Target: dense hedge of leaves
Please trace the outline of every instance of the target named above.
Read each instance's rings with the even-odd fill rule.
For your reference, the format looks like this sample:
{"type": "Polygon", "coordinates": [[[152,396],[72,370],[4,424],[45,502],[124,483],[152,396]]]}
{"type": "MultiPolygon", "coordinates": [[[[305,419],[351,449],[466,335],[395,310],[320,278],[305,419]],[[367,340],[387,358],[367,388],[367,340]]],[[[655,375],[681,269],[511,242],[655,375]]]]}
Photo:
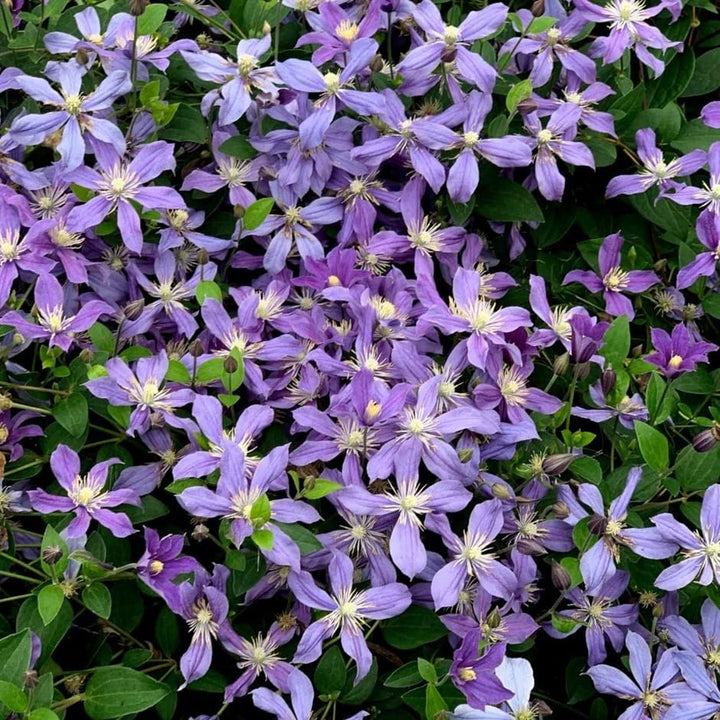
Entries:
{"type": "Polygon", "coordinates": [[[460,719],[567,717],[666,720],[720,718],[720,369],[715,369],[720,314],[720,18],[713,0],[536,0],[532,6],[479,0],[187,0],[166,4],[144,0],[4,0],[0,10],[0,718],[218,717],[460,719]]]}

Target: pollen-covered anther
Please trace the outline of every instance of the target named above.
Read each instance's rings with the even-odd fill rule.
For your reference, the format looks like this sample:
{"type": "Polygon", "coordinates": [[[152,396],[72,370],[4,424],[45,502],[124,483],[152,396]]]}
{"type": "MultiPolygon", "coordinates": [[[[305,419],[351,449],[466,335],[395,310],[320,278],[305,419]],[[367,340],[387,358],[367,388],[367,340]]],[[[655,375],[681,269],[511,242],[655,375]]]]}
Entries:
{"type": "Polygon", "coordinates": [[[355,22],[345,19],[338,24],[335,29],[335,33],[337,37],[349,43],[356,39],[359,32],[359,27],[355,22]]]}

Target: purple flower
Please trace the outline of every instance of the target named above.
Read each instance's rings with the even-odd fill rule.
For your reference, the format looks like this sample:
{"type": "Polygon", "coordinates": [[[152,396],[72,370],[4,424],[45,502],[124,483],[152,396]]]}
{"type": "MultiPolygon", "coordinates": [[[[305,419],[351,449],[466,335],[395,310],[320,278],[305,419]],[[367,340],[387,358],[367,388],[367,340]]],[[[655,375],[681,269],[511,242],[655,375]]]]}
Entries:
{"type": "Polygon", "coordinates": [[[690,186],[678,188],[671,194],[664,194],[664,196],[676,203],[683,205],[699,205],[705,208],[704,213],[710,213],[717,218],[720,214],[720,142],[716,142],[711,145],[707,154],[707,161],[710,173],[709,181],[701,188],[690,186]]]}
{"type": "Polygon", "coordinates": [[[312,713],[312,707],[314,696],[312,683],[303,673],[296,669],[287,678],[287,689],[290,694],[292,710],[280,695],[267,688],[258,688],[252,692],[253,703],[258,708],[274,715],[280,720],[310,720],[312,713]]]}
{"type": "Polygon", "coordinates": [[[111,213],[116,210],[119,231],[127,248],[141,254],[143,239],[139,215],[131,201],[138,203],[148,210],[184,208],[186,204],[178,192],[171,188],[163,186],[145,187],[148,182],[167,170],[174,170],[176,164],[171,143],[157,141],[142,146],[133,159],[127,164],[119,154],[102,153],[98,156],[99,172],[86,167],[81,167],[67,174],[67,179],[97,193],[95,197],[86,203],[75,206],[68,215],[67,225],[70,232],[79,232],[98,225],[111,213]]]}
{"type": "MultiPolygon", "coordinates": [[[[702,150],[695,150],[679,158],[666,162],[662,153],[657,147],[655,132],[648,127],[637,131],[635,138],[638,155],[643,164],[643,168],[640,173],[633,175],[621,175],[613,178],[609,183],[606,190],[606,197],[611,198],[620,195],[630,195],[642,193],[654,186],[658,186],[662,191],[672,186],[671,180],[676,177],[689,175],[705,165],[708,155],[702,150]]],[[[669,195],[669,199],[674,199],[675,195],[669,195]]]]}
{"type": "Polygon", "coordinates": [[[633,537],[636,541],[633,549],[638,555],[655,559],[671,557],[682,547],[684,559],[661,572],[655,580],[656,587],[665,590],[677,590],[695,581],[704,586],[720,582],[720,485],[714,484],[707,489],[702,502],[700,518],[701,532],[692,532],[668,513],[663,513],[651,518],[655,528],[634,530],[633,537]]]}
{"type": "Polygon", "coordinates": [[[662,654],[653,671],[651,650],[646,641],[637,633],[630,631],[626,637],[626,643],[630,656],[629,666],[632,677],[630,678],[618,669],[609,665],[595,665],[587,670],[598,692],[615,695],[624,699],[635,701],[620,717],[624,720],[648,720],[660,716],[659,713],[671,705],[674,689],[672,684],[677,676],[674,651],[668,651],[662,654]]]}
{"type": "Polygon", "coordinates": [[[453,533],[445,515],[430,516],[426,524],[434,531],[439,533],[451,553],[451,561],[436,572],[432,580],[431,591],[436,609],[452,606],[456,604],[468,576],[476,579],[484,590],[496,597],[509,598],[517,583],[514,573],[495,559],[490,545],[503,527],[504,521],[502,505],[498,499],[480,503],[474,507],[469,519],[467,528],[463,533],[462,539],[453,533]]]}
{"type": "Polygon", "coordinates": [[[136,432],[146,433],[151,424],[151,413],[159,413],[168,424],[174,427],[185,428],[189,422],[174,415],[174,408],[189,404],[194,399],[194,393],[188,388],[175,390],[162,386],[169,366],[169,362],[166,351],[162,350],[157,356],[141,358],[136,362],[136,372],[131,371],[122,359],[115,357],[109,359],[104,366],[108,375],[87,381],[85,385],[93,395],[108,400],[111,405],[133,407],[127,432],[130,436],[136,432]]]}
{"type": "Polygon", "coordinates": [[[30,323],[19,313],[12,311],[2,316],[2,321],[11,324],[26,338],[41,338],[47,340],[49,347],[56,346],[67,352],[76,340],[75,335],[89,329],[102,314],[113,314],[114,309],[106,303],[99,300],[94,300],[84,303],[73,315],[70,304],[64,296],[63,288],[54,276],[44,272],[39,276],[35,289],[35,304],[38,310],[38,324],[30,323]]]}
{"type": "Polygon", "coordinates": [[[606,304],[605,308],[607,313],[614,316],[626,315],[631,321],[634,317],[634,311],[632,303],[623,293],[628,292],[636,293],[643,292],[660,281],[653,271],[626,271],[621,269],[621,250],[624,240],[618,232],[605,238],[599,250],[598,260],[599,268],[599,276],[591,271],[585,271],[575,270],[568,273],[563,280],[563,285],[575,282],[580,283],[594,293],[602,292],[606,304]]]}
{"type": "Polygon", "coordinates": [[[356,684],[367,675],[371,667],[372,657],[363,635],[363,629],[367,619],[376,620],[387,619],[401,614],[411,603],[411,596],[407,587],[396,582],[359,591],[353,589],[353,564],[348,556],[335,552],[328,568],[332,596],[316,585],[310,574],[304,571],[290,574],[288,582],[297,599],[309,607],[324,611],[328,614],[311,624],[304,632],[297,649],[293,662],[302,664],[315,661],[322,654],[322,642],[339,631],[342,648],[357,664],[356,684]]]}
{"type": "Polygon", "coordinates": [[[720,101],[713,101],[704,106],[701,112],[701,117],[704,124],[709,127],[714,128],[720,128],[720,101]]]}
{"type": "Polygon", "coordinates": [[[603,366],[605,360],[596,354],[602,343],[606,330],[610,327],[608,322],[600,322],[584,313],[579,313],[572,316],[569,321],[571,329],[570,355],[576,363],[595,362],[603,366]]]}
{"type": "Polygon", "coordinates": [[[545,279],[539,276],[530,275],[530,305],[539,318],[548,325],[548,329],[535,330],[529,342],[534,345],[547,348],[559,340],[566,350],[570,351],[572,330],[570,319],[577,314],[585,314],[586,312],[582,307],[569,308],[563,306],[552,309],[549,304],[545,279]]]}
{"type": "Polygon", "coordinates": [[[640,394],[636,393],[631,396],[625,395],[615,406],[609,403],[601,380],[589,387],[589,393],[593,402],[599,409],[589,409],[573,406],[571,410],[571,415],[600,423],[615,418],[627,429],[634,430],[634,420],[648,420],[649,414],[640,394]]]}
{"type": "Polygon", "coordinates": [[[646,362],[656,365],[666,377],[673,378],[685,372],[693,371],[698,362],[708,362],[707,354],[715,351],[719,348],[711,343],[700,341],[695,341],[685,324],[679,323],[673,329],[670,335],[665,331],[659,328],[651,328],[651,335],[652,343],[656,351],[645,357],[646,362]]]}
{"type": "Polygon", "coordinates": [[[483,637],[481,631],[477,629],[468,633],[464,638],[459,648],[455,651],[449,673],[452,683],[464,694],[471,708],[483,708],[487,705],[495,705],[512,697],[512,690],[504,686],[501,677],[496,674],[505,658],[505,645],[495,644],[481,651],[483,637]]]}
{"type": "Polygon", "coordinates": [[[701,253],[692,261],[678,272],[676,284],[679,290],[688,287],[700,277],[710,277],[715,273],[720,257],[720,217],[711,213],[702,213],[696,224],[696,230],[699,241],[710,251],[701,253]]]}
{"type": "Polygon", "coordinates": [[[67,497],[52,495],[40,489],[27,492],[33,509],[44,514],[55,512],[75,512],[75,518],[67,528],[68,537],[78,537],[86,533],[92,518],[108,529],[115,537],[125,537],[135,532],[131,522],[125,513],[109,511],[107,507],[115,507],[122,504],[140,504],[139,496],[131,489],[110,490],[104,491],[109,468],[121,460],[115,458],[99,463],[92,467],[85,476],[80,474],[80,459],[77,453],[67,446],[60,443],[50,458],[50,465],[54,475],[61,486],[67,493],[67,497]]]}
{"type": "Polygon", "coordinates": [[[31,97],[57,109],[49,113],[24,115],[13,122],[8,132],[14,141],[26,146],[41,144],[52,133],[62,130],[62,137],[57,147],[66,169],[73,170],[82,164],[86,149],[84,134],[90,134],[97,142],[109,144],[118,155],[122,155],[126,148],[124,136],[116,124],[109,120],[91,114],[109,110],[117,98],[127,94],[132,88],[129,76],[123,71],[113,72],[98,85],[97,89],[85,96],[80,92],[83,73],[77,65],[70,63],[56,65],[54,72],[61,88],[59,92],[53,89],[46,80],[25,75],[15,78],[16,85],[31,97]]]}

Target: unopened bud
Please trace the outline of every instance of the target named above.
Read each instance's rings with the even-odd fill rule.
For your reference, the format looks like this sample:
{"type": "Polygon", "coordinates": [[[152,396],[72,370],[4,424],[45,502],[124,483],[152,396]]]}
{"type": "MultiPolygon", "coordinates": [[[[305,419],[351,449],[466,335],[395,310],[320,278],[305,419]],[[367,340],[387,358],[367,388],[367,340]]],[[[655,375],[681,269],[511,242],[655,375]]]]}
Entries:
{"type": "Polygon", "coordinates": [[[576,375],[578,380],[582,380],[586,379],[589,374],[590,370],[590,363],[588,362],[577,363],[575,370],[576,375]]]}
{"type": "Polygon", "coordinates": [[[519,552],[526,555],[535,556],[541,556],[547,554],[546,549],[536,541],[528,538],[519,538],[516,543],[516,547],[519,552]]]}
{"type": "Polygon", "coordinates": [[[594,513],[590,519],[587,526],[590,533],[598,536],[602,536],[606,533],[608,523],[607,518],[596,513],[594,513]]]}
{"type": "Polygon", "coordinates": [[[568,352],[566,352],[561,355],[555,358],[553,362],[553,371],[556,375],[560,376],[564,375],[567,370],[569,366],[570,361],[570,357],[568,352]]]}
{"type": "Polygon", "coordinates": [[[458,457],[461,463],[467,463],[472,459],[473,455],[473,448],[462,448],[457,451],[458,457]]]}
{"type": "Polygon", "coordinates": [[[662,603],[656,603],[652,609],[652,613],[653,617],[657,618],[661,618],[664,614],[665,611],[663,606],[662,603]]]}
{"type": "Polygon", "coordinates": [[[519,114],[524,115],[531,113],[536,111],[538,107],[537,102],[531,98],[527,98],[522,100],[517,104],[516,109],[519,114]]]}
{"type": "Polygon", "coordinates": [[[577,455],[570,453],[564,453],[544,457],[542,464],[542,471],[549,475],[559,475],[566,471],[573,462],[577,459],[577,455]]]}
{"type": "Polygon", "coordinates": [[[22,678],[22,684],[23,688],[27,690],[31,690],[36,688],[39,682],[39,677],[37,671],[33,669],[30,669],[25,672],[22,678]]]}
{"type": "Polygon", "coordinates": [[[534,1],[531,7],[531,14],[535,17],[539,17],[543,15],[545,11],[545,0],[534,0],[534,1]]]}
{"type": "Polygon", "coordinates": [[[610,369],[603,370],[601,377],[601,388],[604,396],[606,396],[610,394],[614,388],[616,383],[617,377],[614,371],[610,369]]]}
{"type": "Polygon", "coordinates": [[[209,254],[206,249],[202,248],[197,251],[197,263],[200,265],[204,265],[208,263],[210,259],[209,254]]]}
{"type": "Polygon", "coordinates": [[[383,58],[380,54],[376,54],[373,58],[370,63],[370,70],[374,73],[378,73],[382,71],[384,66],[384,62],[383,58]]]}
{"type": "Polygon", "coordinates": [[[201,49],[206,49],[210,47],[213,42],[211,37],[206,33],[199,33],[196,38],[196,42],[201,49]]]}
{"type": "Polygon", "coordinates": [[[485,625],[486,624],[489,629],[495,629],[499,627],[502,621],[502,617],[497,607],[494,607],[491,611],[487,616],[485,625]]]}
{"type": "Polygon", "coordinates": [[[70,694],[75,695],[80,693],[85,683],[86,677],[85,675],[74,674],[76,675],[71,675],[66,678],[63,683],[66,689],[70,694]]]}
{"type": "Polygon", "coordinates": [[[713,449],[720,441],[720,423],[714,422],[712,427],[706,429],[694,437],[692,442],[694,449],[698,452],[707,452],[713,449]]]}
{"type": "Polygon", "coordinates": [[[204,353],[204,349],[203,344],[199,339],[195,339],[189,344],[188,348],[188,352],[192,357],[196,358],[200,356],[204,353]]]}
{"type": "Polygon", "coordinates": [[[57,545],[52,545],[45,548],[42,552],[42,559],[46,564],[50,565],[54,565],[62,558],[63,552],[61,547],[57,545]]]}
{"type": "Polygon", "coordinates": [[[86,65],[89,61],[89,54],[85,49],[81,48],[76,51],[75,60],[80,65],[86,65]]]}
{"type": "Polygon", "coordinates": [[[457,54],[457,47],[453,45],[454,46],[446,46],[443,50],[441,56],[442,62],[447,63],[452,63],[456,60],[457,54]]]}
{"type": "Polygon", "coordinates": [[[136,16],[141,16],[149,4],[149,0],[129,0],[129,7],[131,15],[136,16]]]}
{"type": "Polygon", "coordinates": [[[245,207],[241,205],[234,205],[233,207],[233,211],[234,217],[238,219],[242,219],[244,217],[245,213],[245,207]]]}
{"type": "Polygon", "coordinates": [[[565,502],[561,501],[557,501],[551,506],[551,510],[555,518],[562,520],[567,518],[570,514],[569,508],[565,502]]]}
{"type": "Polygon", "coordinates": [[[10,409],[12,406],[12,398],[8,394],[2,393],[4,394],[0,394],[0,411],[4,411],[10,409]]]}
{"type": "Polygon", "coordinates": [[[267,20],[263,22],[262,30],[262,34],[265,36],[269,35],[272,31],[272,27],[268,21],[267,20]]]}
{"type": "Polygon", "coordinates": [[[196,541],[200,542],[208,538],[210,534],[208,527],[202,523],[198,523],[193,529],[191,533],[191,538],[196,541]]]}
{"type": "Polygon", "coordinates": [[[226,373],[231,374],[235,373],[238,369],[239,366],[237,361],[232,355],[228,355],[225,359],[223,363],[223,368],[226,373]]]}
{"type": "Polygon", "coordinates": [[[553,560],[551,567],[551,580],[554,586],[558,591],[563,592],[567,591],[572,586],[572,580],[568,570],[558,563],[553,560]]]}
{"type": "Polygon", "coordinates": [[[80,351],[79,356],[81,361],[86,364],[90,364],[92,362],[94,354],[93,351],[88,348],[84,348],[80,351]]]}
{"type": "Polygon", "coordinates": [[[501,500],[508,500],[512,498],[512,493],[503,483],[496,482],[491,485],[491,490],[494,497],[501,500]]]}

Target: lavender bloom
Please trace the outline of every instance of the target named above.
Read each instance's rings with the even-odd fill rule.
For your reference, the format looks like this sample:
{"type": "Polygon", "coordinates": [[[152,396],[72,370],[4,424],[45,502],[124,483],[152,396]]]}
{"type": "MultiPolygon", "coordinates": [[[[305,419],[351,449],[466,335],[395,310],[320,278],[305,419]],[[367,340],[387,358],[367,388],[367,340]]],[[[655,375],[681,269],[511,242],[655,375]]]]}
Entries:
{"type": "Polygon", "coordinates": [[[372,657],[364,638],[362,629],[367,619],[376,620],[386,619],[401,614],[411,603],[411,596],[408,588],[397,582],[360,591],[353,590],[353,563],[347,556],[334,552],[328,571],[332,594],[330,595],[316,585],[309,573],[303,571],[291,574],[288,583],[298,600],[308,606],[329,613],[311,624],[303,633],[294,658],[295,663],[306,663],[315,661],[322,653],[322,642],[339,631],[342,648],[357,664],[356,684],[370,671],[372,657]]]}
{"type": "Polygon", "coordinates": [[[704,106],[701,112],[701,117],[704,124],[709,127],[714,128],[720,128],[720,101],[713,101],[704,106]]]}
{"type": "Polygon", "coordinates": [[[671,194],[663,195],[677,204],[686,205],[700,205],[705,209],[703,214],[709,213],[716,217],[720,215],[720,142],[716,142],[711,145],[707,154],[707,161],[710,174],[709,182],[701,188],[690,186],[678,188],[671,194]]]}
{"type": "Polygon", "coordinates": [[[44,436],[44,431],[40,426],[32,424],[28,425],[24,423],[40,417],[39,413],[28,411],[13,412],[6,410],[0,412],[0,450],[9,454],[8,458],[11,462],[20,458],[25,453],[22,441],[26,438],[44,436]]]}
{"type": "Polygon", "coordinates": [[[695,227],[699,241],[710,251],[701,253],[692,261],[678,272],[676,284],[679,289],[687,288],[700,277],[710,277],[715,273],[720,257],[720,217],[711,213],[702,213],[698,219],[695,227]]]}
{"type": "Polygon", "coordinates": [[[167,535],[161,538],[157,532],[149,527],[144,527],[144,536],[146,549],[137,564],[137,573],[140,580],[166,600],[169,605],[173,606],[179,604],[179,586],[172,581],[179,575],[199,571],[200,567],[194,558],[180,555],[183,547],[184,539],[182,535],[167,535]]]}
{"type": "Polygon", "coordinates": [[[122,461],[115,458],[97,464],[84,476],[80,474],[80,459],[77,453],[67,446],[60,443],[49,459],[54,476],[67,494],[67,497],[53,495],[39,489],[29,491],[28,496],[33,509],[44,514],[55,512],[75,512],[75,518],[67,528],[68,537],[78,537],[86,533],[92,519],[97,521],[117,537],[126,537],[135,532],[131,522],[125,513],[109,511],[107,507],[115,507],[122,504],[141,504],[138,495],[132,490],[126,489],[103,491],[110,466],[122,461]]]}
{"type": "Polygon", "coordinates": [[[88,202],[74,207],[67,216],[67,227],[72,232],[78,232],[99,225],[107,215],[116,210],[118,226],[125,245],[134,252],[141,253],[143,240],[139,216],[131,201],[135,201],[147,209],[164,209],[185,208],[185,203],[179,193],[170,187],[160,186],[143,186],[166,170],[174,170],[176,164],[171,143],[156,141],[143,146],[129,163],[125,163],[119,154],[101,153],[98,157],[100,172],[83,166],[67,174],[67,179],[93,191],[98,194],[88,202]]]}
{"type": "Polygon", "coordinates": [[[720,710],[720,693],[714,677],[709,676],[707,671],[701,660],[691,652],[680,651],[674,654],[676,665],[688,687],[695,697],[682,697],[682,701],[676,701],[667,711],[664,716],[664,720],[680,720],[690,718],[694,720],[710,720],[715,717],[720,710]]]}
{"type": "Polygon", "coordinates": [[[589,409],[573,406],[571,410],[571,415],[600,423],[616,417],[622,426],[630,430],[634,430],[634,420],[648,420],[649,414],[640,394],[636,393],[631,396],[626,395],[615,405],[609,405],[601,380],[589,387],[589,393],[593,402],[599,409],[589,409]]]}
{"type": "Polygon", "coordinates": [[[219,106],[218,121],[221,126],[232,125],[245,114],[252,102],[251,90],[255,88],[264,93],[276,94],[274,68],[258,68],[261,57],[270,49],[272,37],[268,34],[258,39],[240,40],[237,46],[237,60],[233,61],[218,54],[205,51],[195,52],[181,50],[181,55],[199,78],[220,87],[209,91],[202,99],[201,108],[204,115],[208,116],[214,104],[219,106]]]}
{"type": "Polygon", "coordinates": [[[492,95],[471,91],[465,102],[466,116],[463,122],[463,130],[459,146],[461,150],[448,172],[447,187],[450,198],[457,203],[467,203],[479,184],[478,155],[501,168],[528,166],[532,161],[532,153],[524,138],[509,136],[501,138],[482,138],[481,134],[484,122],[492,106],[492,95]]]}
{"type": "Polygon", "coordinates": [[[48,347],[56,346],[67,352],[75,341],[75,334],[88,330],[102,314],[111,314],[115,311],[110,305],[99,300],[92,300],[82,305],[75,314],[72,314],[71,305],[64,296],[63,289],[55,277],[47,273],[39,275],[35,289],[35,304],[38,310],[38,324],[30,323],[21,315],[13,310],[0,318],[5,324],[11,324],[26,338],[41,338],[48,341],[48,347]]]}
{"type": "Polygon", "coordinates": [[[709,670],[716,670],[720,665],[720,608],[709,598],[703,602],[701,609],[701,626],[695,626],[689,623],[684,617],[677,615],[669,615],[664,618],[664,623],[671,642],[700,659],[707,665],[709,670]]]}
{"type": "Polygon", "coordinates": [[[711,343],[694,340],[687,327],[680,322],[673,329],[670,335],[665,331],[659,328],[651,328],[651,335],[652,343],[656,351],[645,358],[647,362],[657,366],[666,377],[673,378],[685,372],[693,371],[698,362],[708,362],[707,354],[715,351],[719,348],[711,343]]]}
{"type": "Polygon", "coordinates": [[[595,57],[602,56],[604,64],[612,63],[620,59],[626,49],[633,48],[638,60],[652,69],[657,77],[664,71],[664,63],[655,57],[647,48],[653,48],[665,51],[671,49],[682,49],[683,43],[670,41],[657,29],[649,25],[646,20],[656,15],[664,9],[669,9],[676,20],[679,13],[676,9],[677,3],[673,0],[662,0],[658,5],[648,8],[642,0],[611,0],[603,6],[599,6],[588,0],[574,0],[576,9],[581,17],[587,21],[610,23],[610,32],[608,38],[598,38],[591,47],[590,54],[595,57]]]}
{"type": "Polygon", "coordinates": [[[596,354],[602,344],[605,333],[609,326],[608,322],[600,322],[584,313],[578,313],[570,318],[569,323],[571,327],[570,355],[577,363],[595,362],[603,366],[605,360],[596,354]]]}
{"type": "Polygon", "coordinates": [[[622,698],[636,701],[622,715],[623,720],[634,718],[641,720],[658,717],[660,713],[672,704],[674,688],[673,683],[677,675],[674,651],[667,651],[661,656],[653,671],[651,650],[646,641],[637,633],[630,631],[626,637],[626,645],[630,654],[630,678],[618,669],[608,665],[596,665],[587,670],[598,692],[615,695],[622,698]]]}
{"type": "Polygon", "coordinates": [[[551,115],[545,128],[541,124],[537,113],[530,113],[524,116],[525,126],[532,135],[531,147],[536,149],[534,168],[534,175],[540,193],[548,200],[561,200],[564,192],[565,180],[558,168],[556,156],[572,165],[594,168],[595,162],[591,151],[581,142],[571,141],[577,131],[577,121],[581,113],[579,106],[569,103],[562,106],[551,115]]]}
{"type": "Polygon", "coordinates": [[[66,63],[56,66],[57,79],[61,87],[60,92],[54,90],[46,80],[29,76],[20,76],[14,79],[20,89],[35,99],[58,109],[50,113],[25,115],[14,121],[8,132],[13,140],[26,146],[41,144],[48,135],[62,130],[62,138],[58,144],[57,149],[67,170],[72,170],[82,165],[86,149],[84,134],[89,134],[98,142],[110,144],[118,155],[124,154],[126,147],[122,131],[111,121],[91,114],[109,110],[117,98],[127,94],[133,88],[129,77],[124,71],[116,71],[103,80],[94,92],[82,96],[80,92],[83,73],[76,64],[66,63]]]}
{"type": "Polygon", "coordinates": [[[221,459],[219,481],[215,492],[204,486],[195,486],[185,489],[178,497],[178,501],[184,509],[196,516],[207,518],[223,517],[231,520],[231,537],[236,546],[240,547],[246,538],[262,529],[272,534],[271,548],[261,547],[263,554],[272,562],[300,570],[300,552],[297,546],[272,520],[288,523],[312,523],[321,519],[317,511],[306,503],[289,499],[268,500],[269,516],[252,517],[254,506],[271,487],[286,482],[286,469],[288,461],[288,446],[276,447],[259,461],[251,477],[246,473],[242,454],[238,447],[228,448],[221,459]]]}
{"type": "Polygon", "coordinates": [[[512,692],[511,688],[506,688],[497,674],[500,665],[505,659],[505,645],[496,644],[482,651],[479,650],[482,640],[481,630],[477,629],[468,633],[463,640],[459,648],[455,651],[449,675],[454,685],[464,694],[472,708],[483,708],[487,705],[499,703],[510,698],[512,692]]]}
{"type": "MultiPolygon", "coordinates": [[[[494,684],[496,677],[511,696],[504,698],[505,702],[502,708],[491,707],[480,710],[471,705],[458,705],[450,715],[451,720],[519,720],[543,715],[537,712],[540,708],[530,703],[530,697],[534,683],[534,676],[530,662],[523,658],[511,658],[505,657],[494,672],[495,677],[489,680],[494,684]]],[[[491,703],[496,704],[501,701],[496,700],[491,703]]]]}
{"type": "Polygon", "coordinates": [[[425,568],[427,561],[427,553],[421,539],[421,531],[423,527],[422,516],[432,512],[457,512],[465,508],[472,498],[471,494],[456,481],[438,481],[426,487],[420,486],[417,476],[407,478],[400,478],[397,483],[397,487],[381,494],[373,494],[359,486],[348,487],[342,491],[341,498],[344,505],[352,513],[364,515],[384,515],[397,512],[397,518],[390,536],[389,548],[392,560],[401,571],[411,579],[425,568]]]}
{"type": "Polygon", "coordinates": [[[108,375],[87,381],[85,385],[93,395],[108,400],[111,405],[133,407],[127,434],[146,433],[151,426],[151,413],[159,413],[170,426],[182,428],[186,427],[188,422],[174,415],[174,408],[189,404],[194,399],[194,393],[189,388],[173,390],[162,386],[169,364],[166,351],[162,350],[158,355],[150,358],[140,358],[136,364],[136,373],[132,372],[122,359],[115,357],[108,360],[105,365],[108,375]]]}
{"type": "Polygon", "coordinates": [[[548,325],[548,329],[535,330],[529,341],[533,345],[547,348],[559,340],[566,350],[570,351],[571,343],[572,327],[569,320],[575,315],[586,313],[582,307],[569,308],[562,306],[551,309],[548,300],[545,279],[539,276],[530,275],[530,305],[539,318],[548,325]]]}
{"type": "Polygon", "coordinates": [[[290,694],[292,710],[284,700],[276,693],[267,688],[260,688],[253,691],[252,696],[253,702],[256,707],[266,712],[274,714],[279,720],[310,720],[312,713],[312,707],[314,696],[312,683],[303,673],[296,669],[287,678],[287,690],[290,694]]]}
{"type": "Polygon", "coordinates": [[[507,17],[508,9],[503,3],[494,3],[480,11],[471,11],[459,26],[445,25],[437,6],[430,0],[424,0],[413,9],[413,19],[426,33],[426,42],[410,51],[398,66],[398,72],[411,82],[400,86],[400,92],[407,94],[419,94],[411,88],[418,80],[418,75],[425,77],[430,75],[441,62],[446,61],[449,54],[454,61],[461,79],[477,87],[485,93],[491,93],[495,85],[496,71],[476,53],[471,52],[468,47],[474,41],[493,34],[503,26],[507,17]]]}
{"type": "Polygon", "coordinates": [[[180,669],[185,680],[179,689],[183,689],[190,683],[206,674],[212,661],[212,640],[216,638],[223,640],[234,635],[227,618],[229,605],[225,589],[230,570],[221,565],[215,565],[212,577],[201,568],[195,571],[193,583],[185,582],[179,587],[177,605],[171,605],[171,609],[185,619],[192,634],[189,647],[180,660],[180,669]]]}
{"type": "Polygon", "coordinates": [[[634,309],[631,301],[622,293],[627,292],[638,293],[643,292],[660,281],[653,271],[625,271],[621,269],[621,250],[624,240],[618,232],[605,238],[599,250],[598,260],[599,266],[599,276],[591,271],[585,271],[575,270],[568,273],[563,280],[563,286],[572,282],[578,282],[594,293],[602,292],[606,304],[605,308],[607,313],[614,316],[626,315],[631,321],[634,317],[634,309]]]}
{"type": "MultiPolygon", "coordinates": [[[[584,591],[580,588],[572,588],[566,596],[571,605],[569,609],[560,611],[558,615],[572,619],[579,623],[567,634],[572,634],[585,627],[585,639],[588,655],[588,665],[593,666],[603,662],[607,658],[606,644],[608,640],[616,652],[621,652],[627,631],[637,620],[639,612],[637,603],[614,604],[627,589],[630,575],[623,571],[618,571],[593,592],[584,591]]],[[[559,632],[549,623],[545,629],[553,637],[566,637],[567,635],[559,632]]]]}
{"type": "Polygon", "coordinates": [[[635,530],[632,538],[636,539],[633,549],[639,556],[657,559],[670,557],[682,547],[684,559],[661,572],[655,580],[656,587],[665,590],[677,590],[695,581],[704,586],[720,581],[720,485],[714,484],[707,489],[702,502],[700,519],[701,523],[701,533],[691,531],[668,513],[663,513],[651,518],[655,528],[635,530]]]}
{"type": "MultiPolygon", "coordinates": [[[[620,195],[630,195],[642,193],[654,186],[658,186],[662,192],[667,188],[672,186],[671,180],[676,177],[689,175],[706,164],[707,154],[702,150],[695,150],[679,158],[666,162],[661,151],[657,148],[655,132],[648,127],[637,131],[635,138],[636,142],[638,155],[643,164],[643,168],[640,173],[633,175],[621,175],[613,178],[609,183],[606,190],[606,197],[611,198],[620,195]]],[[[674,199],[675,195],[669,195],[670,199],[674,199]]]]}
{"type": "Polygon", "coordinates": [[[468,522],[468,528],[464,531],[461,539],[453,533],[445,516],[441,515],[429,517],[426,522],[428,527],[441,535],[445,544],[451,552],[451,561],[435,573],[432,580],[431,591],[436,609],[452,606],[456,604],[468,576],[477,579],[481,587],[495,597],[508,598],[517,584],[516,578],[512,571],[497,561],[490,548],[491,543],[501,530],[504,523],[502,504],[498,499],[480,503],[474,507],[468,522]]]}

